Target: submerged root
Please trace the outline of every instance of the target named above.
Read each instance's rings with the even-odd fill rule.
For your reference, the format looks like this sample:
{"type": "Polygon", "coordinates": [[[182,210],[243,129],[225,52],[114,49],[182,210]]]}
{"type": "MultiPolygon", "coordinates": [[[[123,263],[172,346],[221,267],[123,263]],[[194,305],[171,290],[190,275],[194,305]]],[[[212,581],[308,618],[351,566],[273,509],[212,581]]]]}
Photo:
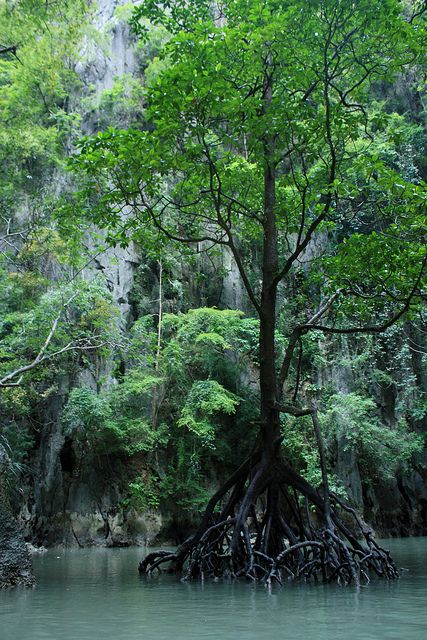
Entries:
{"type": "Polygon", "coordinates": [[[372,574],[390,579],[398,578],[399,573],[388,552],[374,540],[372,531],[365,526],[354,509],[333,494],[328,495],[327,501],[284,461],[276,461],[272,466],[259,463],[261,456],[254,455],[245,462],[209,502],[198,531],[177,548],[176,552],[160,551],[148,554],[139,566],[139,571],[150,575],[155,571],[181,572],[185,580],[196,578],[243,578],[267,584],[275,582],[281,585],[290,580],[298,579],[359,585],[368,582],[372,574]]]}

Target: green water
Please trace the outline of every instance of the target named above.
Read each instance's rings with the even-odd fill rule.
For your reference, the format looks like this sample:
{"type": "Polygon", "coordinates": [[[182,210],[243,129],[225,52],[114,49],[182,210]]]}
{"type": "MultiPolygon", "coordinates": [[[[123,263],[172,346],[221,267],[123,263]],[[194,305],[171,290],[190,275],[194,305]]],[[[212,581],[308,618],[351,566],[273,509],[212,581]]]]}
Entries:
{"type": "Polygon", "coordinates": [[[185,584],[169,576],[149,579],[139,577],[136,570],[142,551],[138,549],[91,549],[63,551],[52,550],[33,560],[39,587],[33,590],[18,590],[0,593],[0,640],[191,640],[195,639],[238,640],[427,640],[427,538],[387,541],[399,565],[406,568],[399,581],[391,583],[377,581],[357,592],[354,588],[331,586],[290,585],[282,589],[257,587],[250,584],[198,583],[185,584]]]}

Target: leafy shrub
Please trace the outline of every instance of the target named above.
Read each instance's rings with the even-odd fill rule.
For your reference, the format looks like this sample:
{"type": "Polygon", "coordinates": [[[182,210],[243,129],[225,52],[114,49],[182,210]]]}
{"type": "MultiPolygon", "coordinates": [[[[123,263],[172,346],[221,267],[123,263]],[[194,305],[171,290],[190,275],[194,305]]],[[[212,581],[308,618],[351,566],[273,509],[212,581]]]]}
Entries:
{"type": "Polygon", "coordinates": [[[422,450],[424,438],[416,433],[409,431],[406,423],[402,419],[394,425],[387,425],[380,421],[375,403],[371,398],[362,396],[355,393],[339,393],[332,395],[329,399],[327,408],[323,415],[323,422],[327,443],[332,446],[333,440],[340,436],[344,439],[344,449],[352,449],[357,451],[359,462],[364,468],[364,478],[391,477],[399,466],[406,466],[413,454],[422,450]]]}

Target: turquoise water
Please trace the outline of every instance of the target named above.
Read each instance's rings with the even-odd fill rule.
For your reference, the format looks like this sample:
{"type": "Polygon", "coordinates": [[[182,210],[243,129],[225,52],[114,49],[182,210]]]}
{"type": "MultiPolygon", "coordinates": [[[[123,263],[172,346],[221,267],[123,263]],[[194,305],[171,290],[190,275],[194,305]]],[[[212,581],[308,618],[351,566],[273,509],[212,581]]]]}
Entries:
{"type": "Polygon", "coordinates": [[[377,581],[358,591],[351,587],[296,585],[270,589],[245,583],[183,583],[170,576],[140,578],[137,572],[137,564],[142,554],[141,549],[113,549],[53,550],[34,558],[34,567],[38,582],[35,590],[17,590],[0,593],[0,640],[191,640],[195,639],[248,640],[427,640],[427,538],[386,541],[385,545],[391,549],[398,564],[405,569],[400,580],[392,583],[377,581]]]}

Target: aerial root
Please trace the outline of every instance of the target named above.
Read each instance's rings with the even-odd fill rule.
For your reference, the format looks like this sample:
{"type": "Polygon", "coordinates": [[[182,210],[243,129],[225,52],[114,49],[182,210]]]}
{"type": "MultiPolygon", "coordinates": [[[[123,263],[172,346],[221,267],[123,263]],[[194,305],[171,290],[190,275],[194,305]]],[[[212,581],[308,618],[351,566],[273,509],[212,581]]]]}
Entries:
{"type": "Polygon", "coordinates": [[[372,574],[390,579],[398,578],[399,573],[389,553],[374,540],[372,531],[365,526],[356,511],[331,492],[326,515],[322,497],[285,462],[278,467],[253,469],[245,463],[234,475],[234,481],[226,483],[209,502],[199,530],[174,551],[158,551],[148,554],[139,566],[139,572],[151,575],[156,571],[181,572],[184,580],[196,578],[244,578],[269,585],[275,582],[280,585],[296,579],[359,585],[368,583],[372,574]],[[305,502],[305,510],[300,507],[302,498],[305,502]],[[219,504],[226,501],[221,510],[219,504]]]}

